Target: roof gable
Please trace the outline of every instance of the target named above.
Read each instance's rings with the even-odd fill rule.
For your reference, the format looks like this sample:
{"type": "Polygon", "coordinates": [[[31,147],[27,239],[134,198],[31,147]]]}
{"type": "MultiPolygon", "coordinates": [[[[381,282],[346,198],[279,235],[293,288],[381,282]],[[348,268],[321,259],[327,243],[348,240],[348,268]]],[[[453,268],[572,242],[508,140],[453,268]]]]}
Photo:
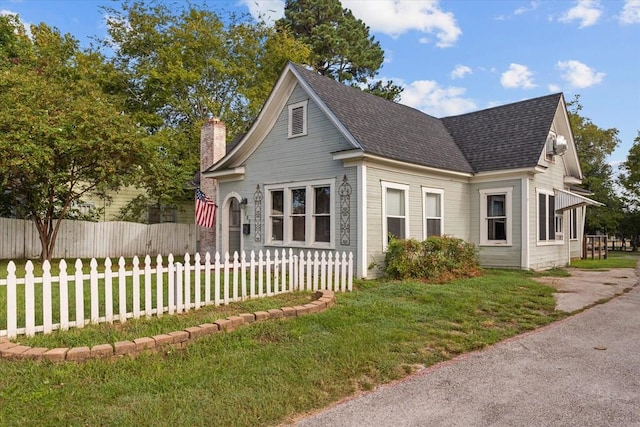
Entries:
{"type": "Polygon", "coordinates": [[[473,172],[471,167],[447,130],[440,120],[413,108],[386,100],[380,97],[366,93],[315,73],[295,64],[294,69],[309,89],[316,93],[328,111],[343,125],[346,130],[357,142],[364,152],[388,158],[431,167],[461,172],[473,172]]]}
{"type": "Polygon", "coordinates": [[[563,96],[559,93],[456,116],[443,118],[442,121],[473,168],[475,172],[484,172],[498,170],[535,167],[543,150],[559,104],[563,96]]]}
{"type": "MultiPolygon", "coordinates": [[[[554,94],[465,114],[438,119],[413,108],[378,97],[320,75],[290,62],[285,68],[258,117],[248,132],[237,145],[229,150],[227,156],[207,171],[213,176],[213,171],[241,166],[269,132],[296,85],[300,85],[354,148],[365,153],[403,162],[439,169],[465,173],[473,173],[525,168],[532,168],[537,165],[558,111],[563,111],[568,124],[566,109],[562,94],[554,94]]],[[[572,156],[572,164],[577,162],[577,156],[572,156]]],[[[570,144],[575,155],[572,137],[570,144]]]]}

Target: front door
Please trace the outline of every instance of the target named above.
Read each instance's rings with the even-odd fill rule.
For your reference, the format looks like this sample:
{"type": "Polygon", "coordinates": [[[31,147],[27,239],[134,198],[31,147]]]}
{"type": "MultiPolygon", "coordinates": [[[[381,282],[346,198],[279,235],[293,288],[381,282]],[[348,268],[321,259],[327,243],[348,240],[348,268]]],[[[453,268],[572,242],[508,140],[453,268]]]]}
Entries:
{"type": "Polygon", "coordinates": [[[228,217],[229,219],[228,242],[228,246],[227,246],[230,257],[233,257],[234,252],[238,252],[240,255],[241,247],[241,209],[239,201],[235,198],[231,198],[229,205],[228,217]]]}

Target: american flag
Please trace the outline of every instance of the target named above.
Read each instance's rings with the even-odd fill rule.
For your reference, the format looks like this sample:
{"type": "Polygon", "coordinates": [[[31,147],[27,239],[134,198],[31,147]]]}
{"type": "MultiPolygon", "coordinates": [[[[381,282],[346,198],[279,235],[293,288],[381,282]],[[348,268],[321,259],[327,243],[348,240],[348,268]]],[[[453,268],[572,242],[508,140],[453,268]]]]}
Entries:
{"type": "Polygon", "coordinates": [[[210,228],[214,227],[215,221],[216,211],[216,207],[215,203],[208,198],[201,190],[200,188],[196,188],[195,209],[195,216],[197,225],[210,228]]]}

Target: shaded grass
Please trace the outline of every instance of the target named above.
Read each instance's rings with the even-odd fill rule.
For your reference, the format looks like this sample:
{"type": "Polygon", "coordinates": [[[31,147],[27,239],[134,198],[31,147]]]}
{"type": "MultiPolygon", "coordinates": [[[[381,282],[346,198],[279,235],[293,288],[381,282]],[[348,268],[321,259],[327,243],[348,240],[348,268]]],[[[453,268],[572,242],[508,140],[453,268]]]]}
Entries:
{"type": "Polygon", "coordinates": [[[572,267],[587,269],[600,269],[623,268],[635,268],[640,258],[640,252],[619,252],[609,251],[607,259],[586,259],[576,260],[571,262],[572,267]]]}
{"type": "Polygon", "coordinates": [[[438,285],[410,282],[367,281],[358,283],[355,292],[337,295],[337,305],[325,312],[302,317],[251,324],[233,332],[210,336],[194,342],[185,349],[121,359],[60,364],[8,361],[0,361],[0,425],[189,425],[260,426],[277,425],[305,412],[328,405],[354,393],[404,376],[419,366],[427,366],[549,323],[566,315],[554,311],[553,288],[535,283],[528,272],[491,270],[479,277],[438,285]]]}

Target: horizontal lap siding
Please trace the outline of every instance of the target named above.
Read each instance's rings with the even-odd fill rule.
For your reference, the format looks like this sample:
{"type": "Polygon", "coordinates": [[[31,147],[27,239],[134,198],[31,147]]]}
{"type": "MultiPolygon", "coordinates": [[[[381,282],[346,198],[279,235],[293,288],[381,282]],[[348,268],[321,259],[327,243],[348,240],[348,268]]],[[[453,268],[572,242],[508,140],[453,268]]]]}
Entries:
{"type": "Polygon", "coordinates": [[[242,181],[220,182],[219,206],[228,193],[235,192],[243,197],[247,197],[249,202],[243,213],[243,222],[247,223],[247,217],[251,225],[251,234],[242,236],[243,249],[247,251],[263,249],[267,217],[264,185],[305,181],[335,179],[334,200],[335,226],[333,230],[335,237],[335,249],[341,251],[351,251],[355,254],[357,250],[357,179],[355,167],[345,168],[342,162],[333,160],[333,152],[354,148],[344,138],[303,89],[298,86],[292,93],[287,105],[308,100],[307,111],[308,126],[306,136],[288,138],[288,111],[286,104],[269,133],[245,163],[245,175],[242,181]],[[340,198],[338,193],[345,174],[352,189],[350,201],[350,245],[340,245],[340,198]],[[255,242],[255,209],[254,196],[257,184],[263,193],[262,242],[255,242]]]}
{"type": "Polygon", "coordinates": [[[410,238],[423,240],[423,225],[422,187],[426,187],[444,190],[444,234],[468,240],[470,235],[468,218],[469,214],[469,188],[466,182],[459,181],[416,172],[404,171],[394,171],[384,167],[370,164],[367,167],[367,214],[368,260],[373,262],[374,266],[369,271],[369,276],[373,277],[378,276],[382,273],[380,269],[384,263],[383,242],[382,181],[392,182],[409,186],[409,210],[408,214],[410,238]]]}
{"type": "MultiPolygon", "coordinates": [[[[529,195],[531,200],[529,213],[532,220],[530,230],[530,268],[535,269],[551,268],[557,266],[566,266],[569,261],[566,245],[562,244],[545,245],[538,243],[538,209],[537,189],[551,191],[564,188],[564,178],[565,172],[564,157],[560,156],[555,156],[555,162],[549,162],[543,159],[539,162],[547,166],[545,172],[535,175],[531,181],[529,195]]],[[[568,234],[569,218],[568,212],[564,217],[564,231],[568,234]]]]}
{"type": "Polygon", "coordinates": [[[522,231],[521,188],[521,179],[510,179],[512,180],[495,181],[471,184],[470,200],[471,204],[470,217],[471,241],[478,246],[479,252],[480,264],[485,267],[520,268],[521,264],[522,231]],[[512,201],[511,222],[512,246],[480,246],[480,222],[482,217],[480,210],[480,195],[479,190],[483,189],[504,188],[512,187],[512,201]]]}

